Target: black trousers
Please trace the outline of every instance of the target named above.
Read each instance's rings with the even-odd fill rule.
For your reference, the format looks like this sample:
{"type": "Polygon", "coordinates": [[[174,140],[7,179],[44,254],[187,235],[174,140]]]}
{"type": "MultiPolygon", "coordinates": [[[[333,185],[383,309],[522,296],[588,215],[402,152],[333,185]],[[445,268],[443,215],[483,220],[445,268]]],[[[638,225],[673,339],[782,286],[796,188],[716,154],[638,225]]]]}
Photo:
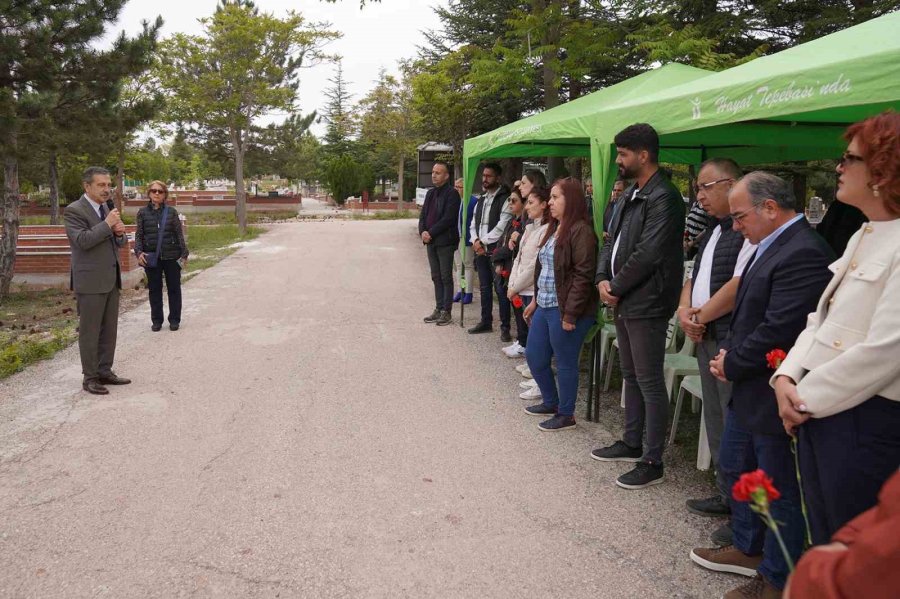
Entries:
{"type": "Polygon", "coordinates": [[[493,324],[493,299],[494,273],[493,267],[489,255],[475,255],[474,260],[475,269],[478,275],[481,307],[481,323],[493,324]]]}
{"type": "Polygon", "coordinates": [[[458,248],[454,245],[436,246],[431,243],[426,246],[432,280],[434,285],[435,299],[435,307],[439,310],[451,311],[453,294],[453,260],[454,252],[458,248]]]}
{"type": "Polygon", "coordinates": [[[501,330],[509,331],[510,329],[512,308],[511,303],[507,296],[508,288],[508,280],[499,275],[494,272],[495,284],[495,289],[498,295],[499,314],[501,323],[501,330]]]}
{"type": "Polygon", "coordinates": [[[159,260],[157,268],[144,268],[148,281],[149,299],[151,310],[151,320],[153,324],[161,325],[164,321],[162,292],[164,276],[168,298],[169,312],[168,323],[173,324],[180,324],[182,308],[181,279],[181,268],[176,260],[159,260]]]}
{"type": "Polygon", "coordinates": [[[849,521],[877,504],[877,495],[883,485],[900,465],[900,402],[876,396],[851,409],[822,419],[811,418],[799,428],[798,447],[802,485],[808,510],[810,530],[814,544],[827,544],[834,533],[849,521]]]}

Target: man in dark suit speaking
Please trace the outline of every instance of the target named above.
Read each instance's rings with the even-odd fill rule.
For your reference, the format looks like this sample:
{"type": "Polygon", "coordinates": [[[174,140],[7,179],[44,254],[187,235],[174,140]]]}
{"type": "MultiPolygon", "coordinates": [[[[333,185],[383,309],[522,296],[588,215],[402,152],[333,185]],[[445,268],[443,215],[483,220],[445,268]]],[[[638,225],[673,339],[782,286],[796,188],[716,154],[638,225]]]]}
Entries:
{"type": "MultiPolygon", "coordinates": [[[[743,473],[761,469],[771,478],[782,497],[771,503],[771,514],[779,524],[781,536],[793,562],[803,550],[805,526],[789,436],[784,431],[774,391],[766,388],[773,371],[766,355],[774,350],[790,351],[832,275],[828,265],[834,257],[829,247],[796,209],[797,203],[787,182],[766,172],[753,172],[742,178],[729,193],[729,208],[734,228],[758,248],[742,275],[737,292],[730,329],[717,357],[710,362],[710,370],[717,378],[734,383],[720,447],[719,467],[729,490],[743,473]]],[[[694,562],[712,570],[754,577],[752,582],[725,595],[726,599],[740,597],[779,598],[790,570],[776,537],[750,508],[749,503],[732,501],[733,546],[713,549],[695,549],[690,553],[694,562]]]]}
{"type": "Polygon", "coordinates": [[[79,318],[79,345],[83,374],[83,388],[90,393],[101,395],[109,394],[106,385],[121,385],[131,383],[129,379],[118,377],[112,370],[115,352],[121,276],[118,250],[126,244],[125,228],[118,211],[108,203],[111,193],[110,171],[99,167],[88,167],[82,177],[84,195],[66,208],[64,215],[65,226],[71,249],[71,276],[70,285],[76,296],[79,318]]]}

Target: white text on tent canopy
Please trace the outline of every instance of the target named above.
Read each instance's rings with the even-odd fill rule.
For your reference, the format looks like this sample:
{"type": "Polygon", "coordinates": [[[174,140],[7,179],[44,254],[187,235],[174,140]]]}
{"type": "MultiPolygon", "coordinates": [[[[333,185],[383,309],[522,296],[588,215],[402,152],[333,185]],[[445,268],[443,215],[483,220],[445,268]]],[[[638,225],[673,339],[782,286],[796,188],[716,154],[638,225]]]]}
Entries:
{"type": "MultiPolygon", "coordinates": [[[[843,72],[834,81],[823,83],[819,81],[798,85],[796,80],[792,80],[787,86],[773,89],[769,86],[760,86],[754,92],[740,98],[734,99],[723,95],[716,98],[713,102],[716,114],[727,113],[734,115],[756,107],[761,108],[770,108],[777,105],[797,102],[818,96],[823,96],[848,93],[852,91],[851,80],[844,77],[843,72]]],[[[693,121],[701,118],[701,108],[702,102],[700,98],[695,98],[690,101],[693,121]]]]}

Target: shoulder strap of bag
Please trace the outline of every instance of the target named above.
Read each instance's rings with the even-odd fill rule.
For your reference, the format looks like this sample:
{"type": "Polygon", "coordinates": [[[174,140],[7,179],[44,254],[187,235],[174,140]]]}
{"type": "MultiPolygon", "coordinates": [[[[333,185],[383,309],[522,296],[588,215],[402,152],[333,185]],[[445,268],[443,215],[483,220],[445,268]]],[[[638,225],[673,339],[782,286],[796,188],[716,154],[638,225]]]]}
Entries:
{"type": "Polygon", "coordinates": [[[162,245],[165,227],[166,227],[167,223],[168,205],[165,205],[162,212],[160,224],[158,228],[158,235],[155,253],[156,259],[158,260],[161,254],[162,245]]]}

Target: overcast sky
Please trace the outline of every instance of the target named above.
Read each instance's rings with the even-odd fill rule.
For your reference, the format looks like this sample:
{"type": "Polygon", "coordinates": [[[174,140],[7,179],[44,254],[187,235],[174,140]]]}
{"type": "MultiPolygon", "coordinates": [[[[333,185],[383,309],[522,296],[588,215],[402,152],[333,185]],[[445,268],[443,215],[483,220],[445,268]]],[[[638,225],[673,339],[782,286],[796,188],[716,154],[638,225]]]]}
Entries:
{"type": "MultiPolygon", "coordinates": [[[[432,8],[436,5],[446,5],[448,0],[383,0],[379,3],[368,4],[360,11],[358,0],[342,0],[335,4],[314,0],[255,0],[256,5],[263,11],[282,17],[292,8],[311,21],[330,21],[333,29],[344,33],[343,38],[332,43],[326,50],[343,56],[344,77],[349,83],[354,102],[360,100],[371,87],[380,68],[396,73],[398,60],[413,57],[416,53],[416,47],[424,42],[423,30],[438,28],[439,22],[432,8]]],[[[164,20],[162,38],[177,32],[200,34],[202,29],[197,19],[212,15],[218,0],[130,0],[122,11],[119,21],[106,37],[110,40],[123,29],[131,36],[139,32],[141,20],[151,20],[160,14],[164,20]]],[[[333,63],[302,70],[299,94],[299,104],[304,113],[322,109],[325,103],[324,90],[330,85],[327,81],[335,75],[333,63]]],[[[317,124],[313,130],[320,135],[323,127],[317,124]]]]}

